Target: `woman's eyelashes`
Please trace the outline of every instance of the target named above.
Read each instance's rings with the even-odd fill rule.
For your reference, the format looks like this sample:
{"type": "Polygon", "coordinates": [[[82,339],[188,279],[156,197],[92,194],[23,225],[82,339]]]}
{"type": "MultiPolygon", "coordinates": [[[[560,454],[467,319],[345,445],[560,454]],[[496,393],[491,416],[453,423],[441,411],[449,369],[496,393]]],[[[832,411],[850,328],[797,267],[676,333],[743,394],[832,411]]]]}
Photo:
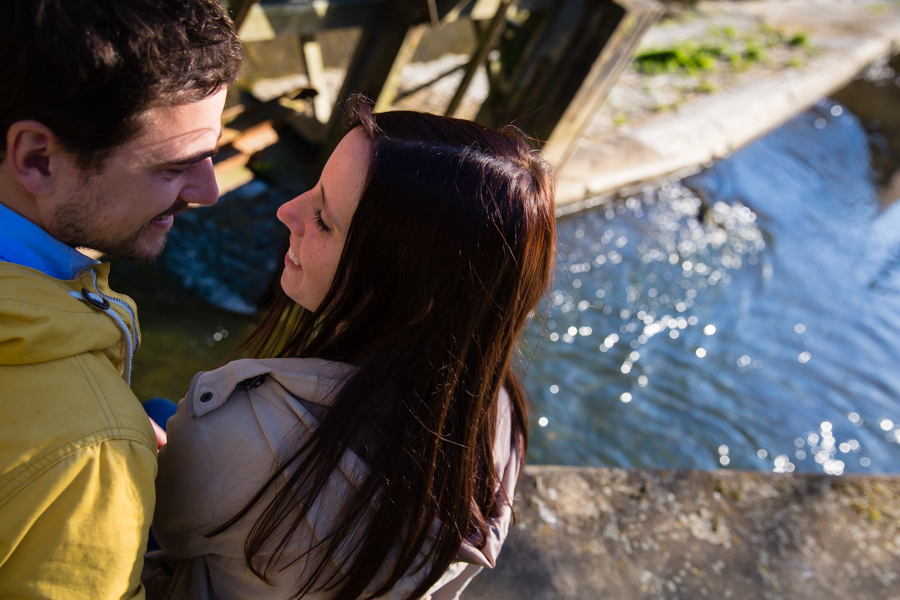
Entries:
{"type": "Polygon", "coordinates": [[[315,224],[318,229],[323,232],[330,232],[330,230],[324,222],[322,218],[322,211],[318,208],[313,209],[314,217],[315,224]]]}

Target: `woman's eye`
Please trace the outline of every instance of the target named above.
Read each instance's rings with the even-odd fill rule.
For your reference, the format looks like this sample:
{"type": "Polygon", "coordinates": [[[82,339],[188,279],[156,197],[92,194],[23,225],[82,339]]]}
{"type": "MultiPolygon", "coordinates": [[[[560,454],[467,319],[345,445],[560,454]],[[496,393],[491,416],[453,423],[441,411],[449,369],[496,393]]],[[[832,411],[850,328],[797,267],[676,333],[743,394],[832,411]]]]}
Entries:
{"type": "Polygon", "coordinates": [[[329,232],[330,230],[325,224],[321,216],[321,209],[317,208],[313,210],[315,224],[318,229],[323,232],[329,232]]]}

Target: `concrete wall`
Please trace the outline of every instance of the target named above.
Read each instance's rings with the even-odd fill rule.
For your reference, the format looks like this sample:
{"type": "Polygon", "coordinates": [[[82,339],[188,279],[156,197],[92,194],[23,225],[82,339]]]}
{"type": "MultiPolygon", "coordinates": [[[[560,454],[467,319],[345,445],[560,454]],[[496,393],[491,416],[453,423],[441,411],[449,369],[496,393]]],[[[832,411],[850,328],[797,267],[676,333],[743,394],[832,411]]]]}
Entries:
{"type": "Polygon", "coordinates": [[[519,522],[513,526],[495,569],[478,575],[463,595],[466,600],[587,599],[801,599],[900,600],[900,478],[869,476],[838,476],[722,471],[646,471],[540,466],[527,468],[518,488],[515,504],[519,522]]]}

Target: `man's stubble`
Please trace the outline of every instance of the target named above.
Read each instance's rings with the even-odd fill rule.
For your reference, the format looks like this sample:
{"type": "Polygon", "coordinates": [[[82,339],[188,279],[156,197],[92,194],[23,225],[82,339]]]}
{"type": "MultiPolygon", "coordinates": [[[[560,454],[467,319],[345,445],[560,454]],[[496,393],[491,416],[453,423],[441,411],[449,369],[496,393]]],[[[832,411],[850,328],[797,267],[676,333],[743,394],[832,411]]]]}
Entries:
{"type": "Polygon", "coordinates": [[[132,232],[121,234],[105,231],[104,213],[116,201],[112,199],[102,199],[103,194],[91,194],[86,186],[57,209],[53,215],[54,235],[62,242],[74,248],[82,247],[98,251],[105,255],[140,263],[150,263],[163,252],[169,232],[164,233],[157,247],[150,252],[142,251],[140,247],[140,241],[151,225],[151,221],[171,215],[177,215],[188,208],[188,204],[179,199],[168,210],[161,213],[132,232]]]}

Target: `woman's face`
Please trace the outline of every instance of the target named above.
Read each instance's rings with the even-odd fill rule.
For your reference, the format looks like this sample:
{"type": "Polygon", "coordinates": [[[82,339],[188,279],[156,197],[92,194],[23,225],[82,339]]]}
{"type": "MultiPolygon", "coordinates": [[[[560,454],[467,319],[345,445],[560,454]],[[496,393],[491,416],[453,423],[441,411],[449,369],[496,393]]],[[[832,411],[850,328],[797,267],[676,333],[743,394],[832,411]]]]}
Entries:
{"type": "Polygon", "coordinates": [[[290,247],[284,259],[285,267],[281,280],[282,288],[289,297],[308,310],[316,311],[332,284],[345,241],[348,228],[361,196],[366,179],[370,160],[370,142],[358,126],[344,137],[328,160],[316,187],[282,205],[277,212],[277,218],[290,229],[290,247]]]}

